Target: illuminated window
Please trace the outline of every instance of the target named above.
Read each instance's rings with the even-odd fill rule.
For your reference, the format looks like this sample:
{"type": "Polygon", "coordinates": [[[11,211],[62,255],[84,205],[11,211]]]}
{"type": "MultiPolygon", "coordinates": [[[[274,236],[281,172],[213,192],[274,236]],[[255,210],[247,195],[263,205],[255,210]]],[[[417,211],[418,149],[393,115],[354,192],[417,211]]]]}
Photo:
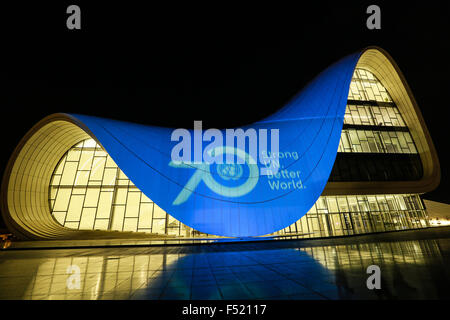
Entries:
{"type": "Polygon", "coordinates": [[[416,154],[417,151],[410,133],[397,107],[386,89],[376,77],[370,72],[363,69],[357,68],[354,73],[352,79],[348,97],[348,101],[344,118],[344,129],[342,132],[338,152],[391,153],[399,153],[416,154]],[[363,126],[371,126],[366,129],[363,126]]]}
{"type": "Polygon", "coordinates": [[[348,99],[351,100],[371,101],[384,102],[391,102],[393,101],[386,89],[376,77],[370,72],[364,69],[356,68],[353,75],[350,87],[348,99]]]}
{"type": "Polygon", "coordinates": [[[412,194],[397,194],[395,195],[360,195],[338,196],[322,196],[318,200],[306,215],[290,226],[276,233],[277,234],[291,234],[295,233],[308,238],[311,237],[334,236],[396,230],[420,228],[428,226],[428,219],[424,208],[418,195],[412,194]]]}
{"type": "Polygon", "coordinates": [[[400,113],[396,107],[392,106],[381,106],[361,105],[349,104],[347,106],[344,118],[344,124],[355,125],[387,126],[406,127],[406,125],[400,113]]]}
{"type": "Polygon", "coordinates": [[[189,228],[167,214],[150,199],[143,194],[126,176],[118,167],[109,155],[92,139],[88,139],[79,143],[70,149],[60,161],[51,179],[49,194],[49,204],[53,215],[59,223],[69,228],[85,230],[102,230],[135,231],[152,233],[176,235],[185,235],[189,228]]]}
{"type": "Polygon", "coordinates": [[[355,152],[378,153],[394,153],[413,154],[417,154],[417,150],[413,141],[410,133],[405,131],[385,131],[346,129],[344,129],[341,134],[341,138],[338,149],[338,152],[355,152]]]}

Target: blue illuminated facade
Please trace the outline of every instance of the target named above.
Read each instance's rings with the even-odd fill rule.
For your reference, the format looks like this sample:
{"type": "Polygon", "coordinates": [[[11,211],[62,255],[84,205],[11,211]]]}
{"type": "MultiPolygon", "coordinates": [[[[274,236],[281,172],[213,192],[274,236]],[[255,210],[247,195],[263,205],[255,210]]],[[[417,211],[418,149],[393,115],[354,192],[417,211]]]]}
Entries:
{"type": "MultiPolygon", "coordinates": [[[[256,156],[251,144],[232,145],[204,135],[194,123],[194,130],[155,127],[84,115],[60,113],[48,116],[35,125],[22,140],[11,157],[2,182],[1,201],[3,219],[18,237],[26,239],[94,238],[104,231],[127,231],[188,237],[203,235],[242,237],[276,234],[295,234],[304,237],[343,235],[429,227],[427,214],[418,194],[433,190],[438,185],[440,177],[439,161],[427,129],[407,83],[392,58],[383,49],[372,47],[338,61],[320,74],[279,111],[262,120],[238,129],[242,132],[254,132],[258,142],[258,152],[256,156]],[[188,148],[178,153],[181,142],[173,137],[177,129],[189,135],[188,148]],[[232,156],[234,162],[207,162],[204,156],[225,157],[232,156]],[[267,159],[276,159],[274,167],[268,165],[267,159]],[[174,160],[174,150],[183,158],[174,160]],[[279,142],[275,149],[272,143],[274,139],[279,142]]],[[[223,137],[227,137],[228,130],[215,130],[223,137]]],[[[115,236],[107,232],[104,237],[115,236]]]]}
{"type": "MultiPolygon", "coordinates": [[[[121,169],[139,189],[173,217],[192,228],[205,233],[224,236],[256,236],[269,234],[289,226],[306,214],[322,193],[327,182],[335,160],[342,129],[349,87],[359,54],[355,54],[345,58],[324,71],[290,102],[278,112],[263,120],[243,128],[266,129],[279,128],[279,152],[280,170],[274,175],[260,175],[254,164],[235,165],[240,172],[238,177],[227,181],[220,173],[222,168],[219,164],[179,165],[171,164],[171,151],[175,143],[170,143],[172,130],[165,128],[146,126],[82,115],[71,115],[85,125],[121,169]]],[[[258,161],[257,167],[265,166],[258,161]]]]}

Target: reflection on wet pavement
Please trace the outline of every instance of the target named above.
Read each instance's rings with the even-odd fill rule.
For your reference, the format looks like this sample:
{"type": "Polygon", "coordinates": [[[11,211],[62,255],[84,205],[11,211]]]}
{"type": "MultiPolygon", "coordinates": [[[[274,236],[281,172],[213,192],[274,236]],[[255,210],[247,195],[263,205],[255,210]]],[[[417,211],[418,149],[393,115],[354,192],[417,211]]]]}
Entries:
{"type": "Polygon", "coordinates": [[[340,244],[294,241],[287,243],[257,243],[217,245],[160,247],[142,248],[110,248],[4,251],[0,251],[0,299],[398,299],[430,299],[449,298],[449,274],[448,261],[450,248],[449,231],[443,238],[394,241],[374,241],[374,236],[367,236],[357,241],[353,238],[344,239],[340,244]],[[366,285],[368,265],[378,265],[381,270],[381,290],[369,290],[366,285]],[[79,289],[73,277],[77,275],[70,272],[79,268],[79,289]]]}

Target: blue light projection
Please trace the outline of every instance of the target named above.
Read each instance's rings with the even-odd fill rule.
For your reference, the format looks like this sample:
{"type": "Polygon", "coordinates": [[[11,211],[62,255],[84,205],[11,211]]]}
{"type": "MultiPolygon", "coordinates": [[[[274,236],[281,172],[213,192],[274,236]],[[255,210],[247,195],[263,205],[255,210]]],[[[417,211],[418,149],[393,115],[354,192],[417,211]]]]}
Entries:
{"type": "Polygon", "coordinates": [[[320,74],[284,107],[267,118],[242,128],[265,129],[269,131],[274,128],[279,129],[278,172],[271,174],[260,174],[260,169],[268,164],[258,159],[249,160],[249,151],[227,146],[214,148],[215,153],[230,153],[247,160],[236,164],[180,163],[171,161],[171,150],[178,143],[170,140],[173,129],[142,125],[83,115],[70,115],[84,125],[109,154],[119,167],[139,189],[169,214],[183,223],[199,231],[215,235],[240,237],[270,234],[290,225],[306,214],[320,196],[327,182],[335,160],[342,129],[351,78],[360,53],[349,56],[334,64],[320,74]]]}

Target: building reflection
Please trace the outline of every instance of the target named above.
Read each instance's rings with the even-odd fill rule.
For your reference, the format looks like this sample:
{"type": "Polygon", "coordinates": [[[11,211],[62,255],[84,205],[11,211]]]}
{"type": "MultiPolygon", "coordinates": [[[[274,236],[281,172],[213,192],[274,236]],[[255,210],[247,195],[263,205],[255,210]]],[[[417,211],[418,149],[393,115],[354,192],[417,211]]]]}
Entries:
{"type": "Polygon", "coordinates": [[[425,299],[448,298],[449,275],[445,260],[441,252],[439,240],[419,240],[413,241],[361,243],[345,245],[336,245],[305,247],[303,242],[286,242],[216,245],[185,247],[87,249],[82,251],[66,250],[45,251],[47,258],[34,252],[21,253],[20,257],[4,259],[15,252],[3,252],[0,261],[0,283],[2,299],[150,299],[374,299],[425,299]],[[377,264],[381,268],[382,290],[367,290],[367,266],[377,264]],[[80,289],[69,289],[67,267],[77,265],[80,271],[80,289]]]}

